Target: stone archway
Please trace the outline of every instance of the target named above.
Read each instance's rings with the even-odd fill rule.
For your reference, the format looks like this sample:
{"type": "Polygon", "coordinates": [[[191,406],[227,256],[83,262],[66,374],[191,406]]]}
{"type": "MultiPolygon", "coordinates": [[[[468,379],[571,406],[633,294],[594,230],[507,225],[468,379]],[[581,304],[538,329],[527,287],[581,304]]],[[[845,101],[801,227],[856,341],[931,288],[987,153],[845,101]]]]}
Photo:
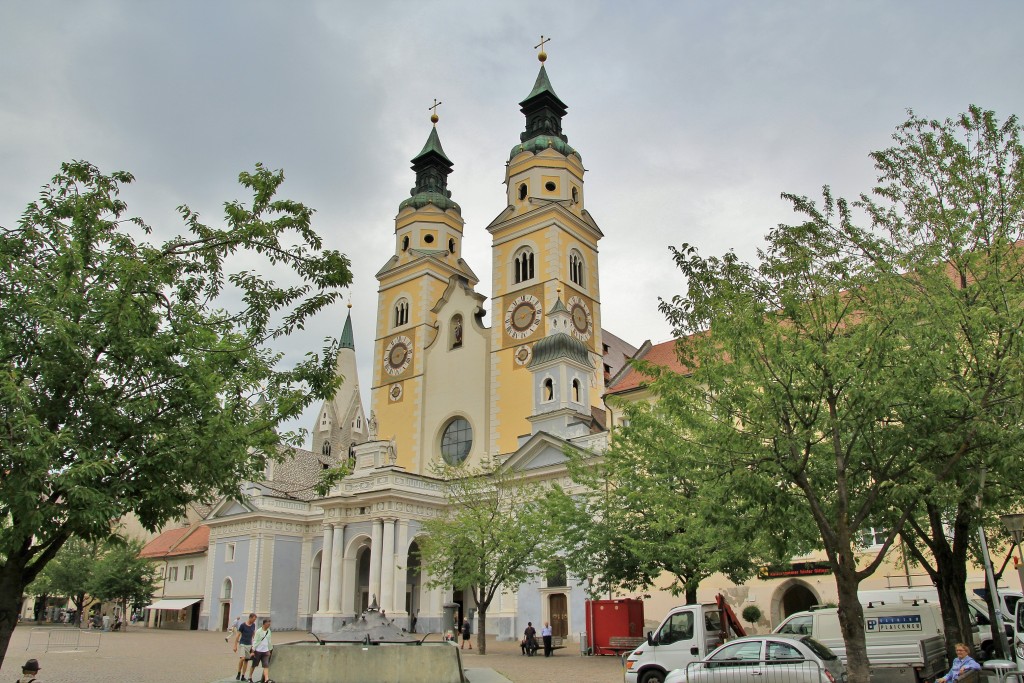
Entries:
{"type": "Polygon", "coordinates": [[[358,614],[366,610],[369,606],[371,547],[364,545],[356,549],[355,560],[354,585],[354,599],[355,613],[358,614]]]}
{"type": "Polygon", "coordinates": [[[422,605],[422,596],[423,574],[420,559],[420,547],[414,539],[409,547],[406,557],[406,586],[403,604],[405,609],[409,616],[409,630],[415,633],[420,610],[422,605]]]}
{"type": "Polygon", "coordinates": [[[321,572],[322,568],[322,551],[318,551],[314,556],[310,566],[309,612],[312,614],[320,610],[319,599],[320,587],[322,576],[321,572]]]}
{"type": "Polygon", "coordinates": [[[771,602],[771,614],[772,622],[777,624],[787,617],[794,613],[807,610],[814,605],[821,604],[821,597],[812,585],[800,579],[790,579],[783,583],[774,591],[771,602]]]}

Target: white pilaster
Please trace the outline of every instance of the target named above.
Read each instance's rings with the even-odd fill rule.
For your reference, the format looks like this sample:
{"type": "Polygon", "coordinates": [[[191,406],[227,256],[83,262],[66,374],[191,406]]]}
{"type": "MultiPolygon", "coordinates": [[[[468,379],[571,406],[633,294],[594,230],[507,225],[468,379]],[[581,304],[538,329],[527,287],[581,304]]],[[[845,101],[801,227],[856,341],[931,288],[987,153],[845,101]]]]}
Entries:
{"type": "Polygon", "coordinates": [[[381,593],[382,527],[382,520],[374,520],[372,523],[370,568],[369,585],[370,595],[369,600],[372,605],[375,596],[380,606],[381,593]]]}
{"type": "Polygon", "coordinates": [[[394,578],[393,609],[396,614],[406,614],[406,599],[408,552],[408,531],[409,525],[407,520],[399,520],[397,528],[398,535],[394,558],[394,565],[395,569],[394,578]]]}
{"type": "Polygon", "coordinates": [[[329,600],[331,579],[332,571],[331,571],[333,540],[333,525],[329,524],[323,524],[323,546],[321,554],[321,565],[318,604],[318,613],[324,613],[329,611],[329,600]]]}
{"type": "Polygon", "coordinates": [[[332,570],[330,581],[329,610],[333,613],[341,612],[341,603],[343,580],[343,556],[344,546],[343,537],[345,525],[341,524],[335,524],[333,530],[333,540],[331,556],[331,564],[332,570]]]}
{"type": "Polygon", "coordinates": [[[381,587],[380,606],[387,614],[395,611],[394,591],[395,573],[395,518],[388,518],[383,521],[383,545],[381,555],[381,575],[380,579],[381,587]]]}

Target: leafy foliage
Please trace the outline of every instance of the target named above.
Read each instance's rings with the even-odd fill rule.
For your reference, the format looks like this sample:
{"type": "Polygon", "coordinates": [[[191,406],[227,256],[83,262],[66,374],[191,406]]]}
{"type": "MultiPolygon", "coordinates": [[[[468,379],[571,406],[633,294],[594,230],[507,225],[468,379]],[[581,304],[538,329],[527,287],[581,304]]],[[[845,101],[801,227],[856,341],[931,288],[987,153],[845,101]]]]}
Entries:
{"type": "Polygon", "coordinates": [[[448,512],[446,516],[427,520],[424,524],[426,535],[421,542],[421,560],[433,587],[453,585],[470,589],[479,612],[479,653],[486,654],[486,616],[488,607],[501,587],[517,587],[536,569],[543,556],[539,551],[538,535],[529,529],[530,523],[535,520],[537,489],[496,462],[486,461],[476,466],[439,466],[435,473],[443,479],[448,512]]]}
{"type": "MultiPolygon", "coordinates": [[[[73,534],[85,539],[106,538],[112,521],[132,512],[151,530],[183,512],[188,502],[236,493],[237,482],[257,476],[268,459],[283,457],[277,427],[335,391],[334,343],[286,369],[268,343],[301,329],[307,319],[335,300],[351,277],[346,257],[323,247],[311,224],[312,210],[295,201],[275,198],[284,174],[259,167],[238,177],[252,201],[225,203],[224,228],[207,226],[189,207],[179,207],[189,234],[156,245],[145,241],[151,230],[140,218],[129,218],[119,190],[134,178],[124,171],[107,175],[85,162],[67,163],[24,213],[16,228],[0,228],[0,472],[0,519],[10,520],[0,531],[0,654],[6,650],[22,588],[34,579],[73,534]],[[279,285],[259,271],[267,267],[286,273],[290,284],[279,285]],[[241,262],[257,269],[235,268],[241,262]]],[[[297,443],[298,435],[285,436],[285,443],[297,443]]]]}
{"type": "Polygon", "coordinates": [[[46,594],[66,597],[74,602],[76,611],[76,623],[81,621],[86,594],[90,592],[92,579],[104,546],[97,541],[86,541],[73,536],[62,547],[51,562],[47,564],[28,588],[29,595],[42,595],[46,594]]]}
{"type": "Polygon", "coordinates": [[[124,542],[111,542],[95,566],[93,577],[89,584],[89,593],[102,601],[120,601],[125,608],[125,614],[133,606],[145,605],[149,603],[159,582],[156,573],[156,566],[151,560],[138,556],[144,544],[135,540],[124,542]]]}

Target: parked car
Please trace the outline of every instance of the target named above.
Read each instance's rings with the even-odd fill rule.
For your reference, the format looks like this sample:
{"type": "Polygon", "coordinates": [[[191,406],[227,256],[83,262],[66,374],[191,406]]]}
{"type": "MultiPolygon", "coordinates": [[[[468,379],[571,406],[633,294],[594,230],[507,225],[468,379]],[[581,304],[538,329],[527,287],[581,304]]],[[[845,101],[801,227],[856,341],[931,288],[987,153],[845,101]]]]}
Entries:
{"type": "Polygon", "coordinates": [[[807,635],[772,634],[763,636],[748,636],[725,643],[716,649],[704,660],[689,664],[686,668],[671,671],[665,679],[665,683],[750,683],[753,679],[763,683],[840,683],[846,680],[845,666],[833,652],[807,635]]]}

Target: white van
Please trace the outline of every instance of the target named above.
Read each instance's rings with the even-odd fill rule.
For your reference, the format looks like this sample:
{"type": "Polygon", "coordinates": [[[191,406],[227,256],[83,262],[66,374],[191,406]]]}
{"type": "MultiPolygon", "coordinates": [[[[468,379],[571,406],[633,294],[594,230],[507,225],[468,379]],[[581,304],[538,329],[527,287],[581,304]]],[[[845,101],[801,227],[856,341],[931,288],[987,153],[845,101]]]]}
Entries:
{"type": "Polygon", "coordinates": [[[656,631],[648,633],[647,642],[636,648],[626,659],[624,683],[663,683],[668,672],[674,669],[684,669],[688,663],[700,660],[723,642],[725,627],[720,609],[716,603],[682,606],[671,609],[656,631]]]}
{"type": "MultiPolygon", "coordinates": [[[[871,667],[873,683],[917,683],[943,675],[947,666],[941,616],[938,606],[929,603],[918,605],[882,605],[864,608],[867,655],[871,667]]],[[[829,648],[846,664],[845,643],[841,632],[837,608],[824,608],[794,614],[781,623],[773,632],[808,635],[829,648]]]]}

